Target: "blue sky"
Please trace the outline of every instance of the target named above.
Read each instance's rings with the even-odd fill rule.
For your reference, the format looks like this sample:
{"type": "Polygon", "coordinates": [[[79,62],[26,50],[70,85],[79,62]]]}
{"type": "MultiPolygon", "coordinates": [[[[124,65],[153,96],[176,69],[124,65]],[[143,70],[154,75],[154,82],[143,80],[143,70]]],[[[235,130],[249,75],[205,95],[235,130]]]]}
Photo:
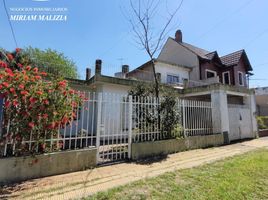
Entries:
{"type": "MultiPolygon", "coordinates": [[[[146,53],[140,49],[134,41],[134,36],[131,30],[131,26],[124,15],[128,15],[130,7],[127,0],[50,0],[47,2],[35,2],[31,0],[6,0],[8,9],[12,7],[63,7],[68,8],[68,18],[66,22],[39,22],[35,21],[21,22],[12,21],[19,47],[25,47],[29,45],[43,49],[50,48],[55,49],[63,53],[77,63],[77,65],[82,78],[84,76],[86,66],[94,67],[95,59],[99,58],[103,60],[103,66],[107,72],[111,72],[118,71],[121,64],[129,64],[131,68],[136,67],[148,60],[146,53]]],[[[217,50],[220,56],[244,48],[247,53],[254,70],[254,75],[251,82],[251,86],[268,86],[268,11],[268,0],[204,0],[200,1],[196,0],[184,0],[183,4],[179,12],[175,17],[169,35],[173,37],[176,29],[181,29],[183,33],[183,40],[187,42],[210,51],[217,50]]],[[[11,51],[16,47],[13,40],[7,18],[5,14],[2,0],[0,2],[0,46],[11,51]]],[[[171,10],[178,6],[181,0],[163,0],[155,17],[153,27],[156,31],[160,29],[167,16],[167,9],[171,10]]]]}

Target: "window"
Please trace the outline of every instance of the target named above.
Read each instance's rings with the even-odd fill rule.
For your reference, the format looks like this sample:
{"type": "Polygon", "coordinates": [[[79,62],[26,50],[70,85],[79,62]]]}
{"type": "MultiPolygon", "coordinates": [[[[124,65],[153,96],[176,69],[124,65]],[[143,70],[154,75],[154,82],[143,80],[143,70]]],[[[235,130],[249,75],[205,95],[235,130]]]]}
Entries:
{"type": "Polygon", "coordinates": [[[244,77],[242,72],[238,72],[238,81],[240,86],[244,86],[244,77]]]}
{"type": "Polygon", "coordinates": [[[223,72],[222,78],[223,82],[223,84],[230,84],[230,73],[228,70],[227,72],[223,72]]]}
{"type": "Polygon", "coordinates": [[[173,75],[167,75],[167,83],[179,83],[179,76],[173,75]]]}
{"type": "Polygon", "coordinates": [[[206,79],[216,77],[217,76],[217,72],[210,70],[206,69],[206,79]]]}

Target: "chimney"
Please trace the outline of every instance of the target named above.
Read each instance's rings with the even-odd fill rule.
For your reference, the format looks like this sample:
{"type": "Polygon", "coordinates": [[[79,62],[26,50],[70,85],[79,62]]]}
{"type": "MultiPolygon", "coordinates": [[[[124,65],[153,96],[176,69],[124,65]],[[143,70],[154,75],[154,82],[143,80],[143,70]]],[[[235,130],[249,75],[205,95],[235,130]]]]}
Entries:
{"type": "Polygon", "coordinates": [[[129,65],[122,65],[122,73],[125,74],[129,72],[129,65]]]}
{"type": "Polygon", "coordinates": [[[101,75],[101,70],[102,60],[98,59],[97,59],[95,65],[95,74],[97,74],[101,75]]]}
{"type": "Polygon", "coordinates": [[[91,69],[90,68],[86,68],[86,80],[89,80],[91,77],[91,69]]]}
{"type": "Polygon", "coordinates": [[[175,34],[175,41],[181,43],[182,41],[182,34],[181,30],[177,30],[175,34]]]}

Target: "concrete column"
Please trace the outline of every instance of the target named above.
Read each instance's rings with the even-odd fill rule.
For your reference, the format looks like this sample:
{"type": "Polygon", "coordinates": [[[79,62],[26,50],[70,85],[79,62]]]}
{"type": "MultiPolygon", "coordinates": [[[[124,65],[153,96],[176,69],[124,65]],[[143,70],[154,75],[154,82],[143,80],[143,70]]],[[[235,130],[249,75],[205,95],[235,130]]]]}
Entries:
{"type": "Polygon", "coordinates": [[[257,110],[255,94],[251,93],[253,94],[248,95],[250,96],[245,96],[244,99],[244,104],[249,106],[248,107],[250,108],[250,112],[252,124],[251,130],[254,137],[257,137],[258,135],[258,129],[256,116],[257,114],[257,110]]]}
{"type": "Polygon", "coordinates": [[[221,133],[228,134],[229,132],[229,117],[228,110],[227,95],[225,91],[223,90],[213,90],[211,93],[212,112],[213,131],[215,133],[221,133]]]}

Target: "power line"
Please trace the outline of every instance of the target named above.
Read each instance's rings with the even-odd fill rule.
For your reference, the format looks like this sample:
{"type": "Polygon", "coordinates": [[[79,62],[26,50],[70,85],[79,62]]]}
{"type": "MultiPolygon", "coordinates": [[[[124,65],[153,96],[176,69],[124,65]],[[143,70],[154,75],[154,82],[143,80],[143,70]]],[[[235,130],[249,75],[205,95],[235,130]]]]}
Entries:
{"type": "Polygon", "coordinates": [[[246,7],[252,2],[254,1],[252,0],[247,1],[246,3],[239,7],[234,11],[228,15],[224,17],[220,20],[214,25],[209,29],[197,38],[197,42],[198,41],[202,38],[204,37],[213,30],[221,24],[227,19],[230,17],[231,17],[236,14],[240,11],[246,7]]]}
{"type": "Polygon", "coordinates": [[[248,47],[250,45],[259,38],[263,36],[268,30],[268,29],[266,29],[264,30],[258,34],[243,47],[243,48],[248,47]]]}
{"type": "Polygon", "coordinates": [[[6,13],[10,28],[11,28],[11,30],[14,42],[15,42],[16,47],[18,47],[18,44],[16,39],[14,30],[11,22],[9,16],[7,9],[5,0],[3,0],[4,10],[5,8],[5,13],[6,13]]]}

